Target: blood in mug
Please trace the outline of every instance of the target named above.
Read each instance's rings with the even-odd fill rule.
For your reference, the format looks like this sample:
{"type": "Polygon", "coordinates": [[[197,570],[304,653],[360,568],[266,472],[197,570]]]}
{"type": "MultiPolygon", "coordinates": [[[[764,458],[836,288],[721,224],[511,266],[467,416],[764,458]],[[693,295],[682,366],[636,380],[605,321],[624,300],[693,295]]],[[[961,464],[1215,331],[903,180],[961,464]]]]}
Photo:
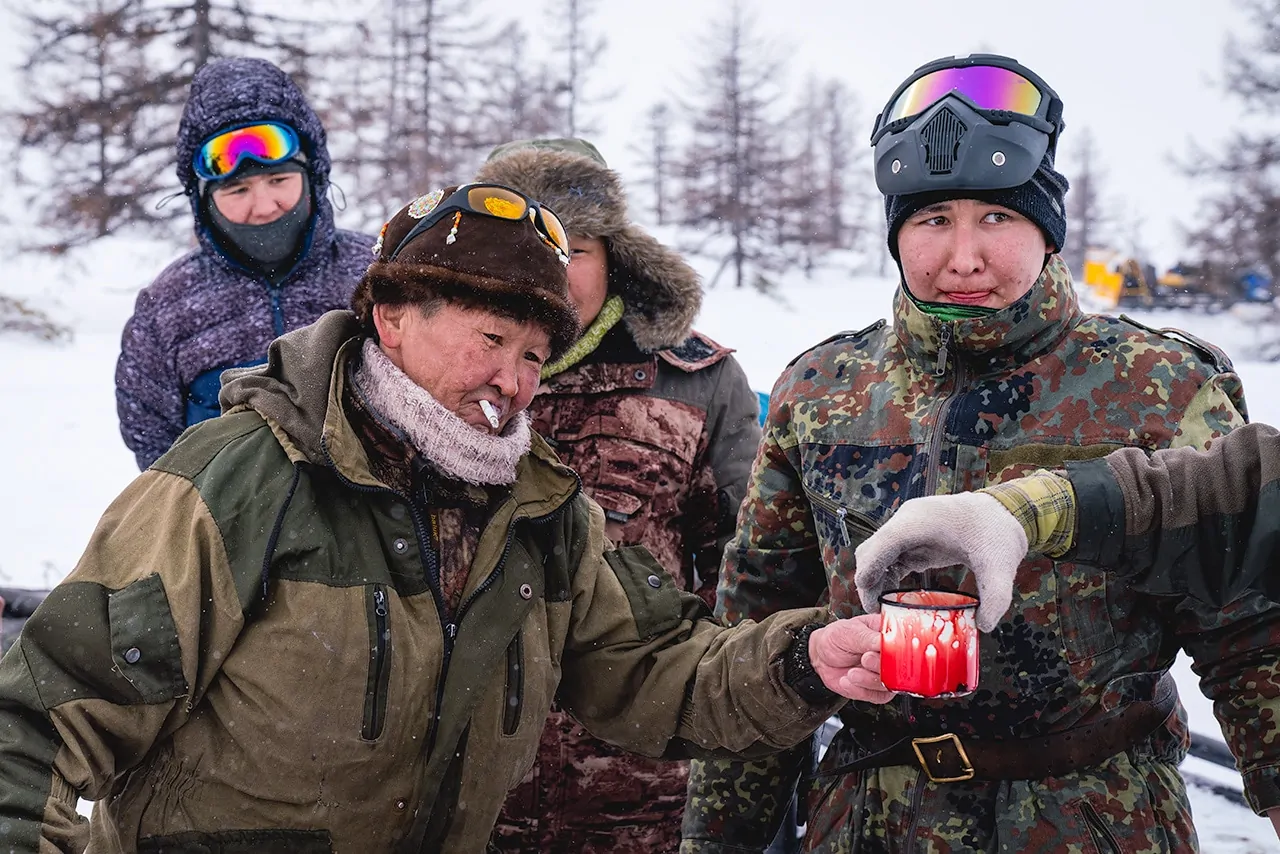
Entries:
{"type": "Polygon", "coordinates": [[[886,688],[920,697],[933,698],[959,697],[972,692],[978,684],[979,664],[976,619],[977,598],[967,594],[934,590],[909,590],[888,592],[881,597],[881,676],[886,688]]]}

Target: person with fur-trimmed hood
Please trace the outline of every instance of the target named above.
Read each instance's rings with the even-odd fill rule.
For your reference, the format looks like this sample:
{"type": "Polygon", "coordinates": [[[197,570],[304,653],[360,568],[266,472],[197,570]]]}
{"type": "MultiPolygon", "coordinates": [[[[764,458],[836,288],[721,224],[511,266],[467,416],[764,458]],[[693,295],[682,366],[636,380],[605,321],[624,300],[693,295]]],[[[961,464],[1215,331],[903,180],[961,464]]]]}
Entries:
{"type": "MultiPolygon", "coordinates": [[[[580,475],[585,489],[605,510],[608,537],[620,544],[643,544],[673,576],[678,587],[700,593],[711,604],[723,549],[733,529],[760,435],[757,398],[731,351],[690,328],[702,302],[698,275],[679,255],[630,222],[622,182],[593,145],[581,138],[514,141],[494,150],[475,179],[507,185],[540,199],[559,215],[570,235],[569,291],[585,331],[565,355],[542,369],[543,384],[529,409],[534,427],[580,475]]],[[[678,847],[688,765],[630,756],[592,737],[564,712],[555,711],[545,732],[536,767],[506,803],[493,843],[502,850],[673,851],[678,847]]]]}
{"type": "Polygon", "coordinates": [[[138,295],[134,313],[125,325],[115,378],[117,406],[123,440],[143,470],[163,454],[186,427],[218,415],[219,378],[224,369],[263,363],[272,338],[315,321],[324,312],[345,307],[371,258],[372,236],[335,228],[328,192],[331,163],[322,122],[287,73],[262,58],[231,58],[209,62],[195,73],[177,134],[177,175],[190,202],[198,247],[171,264],[138,295]]]}

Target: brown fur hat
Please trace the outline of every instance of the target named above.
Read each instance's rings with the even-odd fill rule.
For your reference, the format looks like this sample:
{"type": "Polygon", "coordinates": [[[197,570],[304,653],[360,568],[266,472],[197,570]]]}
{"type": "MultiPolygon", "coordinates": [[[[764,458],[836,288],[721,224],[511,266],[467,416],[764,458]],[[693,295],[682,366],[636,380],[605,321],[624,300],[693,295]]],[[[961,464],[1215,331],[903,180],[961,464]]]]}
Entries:
{"type": "Polygon", "coordinates": [[[495,311],[523,322],[531,320],[544,326],[551,336],[552,359],[562,354],[581,334],[576,312],[568,297],[566,258],[537,230],[531,219],[509,220],[471,212],[449,213],[416,236],[392,260],[391,256],[412,228],[458,188],[451,187],[421,196],[402,208],[384,226],[374,251],[376,257],[353,293],[352,307],[365,329],[373,334],[373,304],[400,304],[422,302],[437,296],[470,307],[495,311]]]}
{"type": "Polygon", "coordinates": [[[571,235],[603,239],[609,251],[610,291],[622,295],[626,308],[623,320],[637,345],[647,352],[677,346],[689,336],[702,296],[698,275],[681,257],[628,220],[626,196],[620,179],[591,143],[580,139],[537,139],[507,143],[493,150],[475,180],[509,185],[543,202],[557,214],[571,235]]]}

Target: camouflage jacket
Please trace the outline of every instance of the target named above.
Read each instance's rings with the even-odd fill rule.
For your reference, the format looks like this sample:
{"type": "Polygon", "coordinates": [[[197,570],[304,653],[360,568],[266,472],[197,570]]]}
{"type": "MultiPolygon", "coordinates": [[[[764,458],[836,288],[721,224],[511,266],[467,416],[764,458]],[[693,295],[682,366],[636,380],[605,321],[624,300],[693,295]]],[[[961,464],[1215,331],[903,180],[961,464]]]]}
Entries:
{"type": "MultiPolygon", "coordinates": [[[[534,427],[581,478],[584,489],[605,511],[607,537],[619,545],[644,545],[673,577],[678,587],[700,593],[711,605],[723,550],[732,533],[760,436],[757,398],[731,351],[695,331],[677,347],[642,352],[626,325],[619,323],[602,340],[599,346],[581,363],[549,379],[529,408],[534,427]]],[[[591,736],[567,713],[552,710],[533,771],[506,801],[493,841],[501,850],[673,851],[678,845],[687,781],[687,763],[655,760],[630,754],[591,736]]]]}
{"type": "MultiPolygon", "coordinates": [[[[1081,314],[1064,264],[1055,257],[1027,296],[988,318],[943,323],[924,314],[899,291],[893,329],[882,324],[823,343],[791,364],[777,384],[736,539],[726,551],[718,609],[731,622],[802,604],[824,603],[839,617],[861,613],[854,582],[854,548],[907,497],[963,491],[1125,447],[1199,446],[1245,422],[1241,386],[1225,357],[1211,347],[1158,334],[1122,319],[1081,314]]],[[[1185,714],[1181,710],[1146,740],[1100,765],[1062,777],[1020,781],[933,783],[918,766],[892,766],[824,778],[821,770],[864,741],[950,733],[984,739],[1040,736],[1096,719],[1134,699],[1146,699],[1181,647],[1191,654],[1231,744],[1246,745],[1251,756],[1280,760],[1280,743],[1265,743],[1264,721],[1280,712],[1280,610],[1255,597],[1219,611],[1177,598],[1145,596],[1113,580],[1097,565],[1040,559],[1021,566],[1011,610],[995,632],[982,636],[980,688],[970,696],[948,701],[900,699],[884,707],[850,703],[841,714],[843,724],[807,793],[806,851],[835,852],[1161,852],[1197,849],[1188,804],[1176,767],[1186,748],[1185,714]]],[[[686,852],[762,850],[799,771],[793,756],[757,763],[694,763],[684,830],[686,852]]],[[[965,569],[936,573],[934,582],[974,590],[965,569]]]]}

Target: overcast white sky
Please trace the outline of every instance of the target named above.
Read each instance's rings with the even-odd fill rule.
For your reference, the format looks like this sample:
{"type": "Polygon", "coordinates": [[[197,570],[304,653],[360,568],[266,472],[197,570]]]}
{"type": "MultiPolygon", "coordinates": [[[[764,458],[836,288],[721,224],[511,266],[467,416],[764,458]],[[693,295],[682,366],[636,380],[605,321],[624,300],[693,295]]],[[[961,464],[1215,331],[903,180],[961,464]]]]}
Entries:
{"type": "MultiPolygon", "coordinates": [[[[1187,153],[1191,139],[1211,146],[1242,112],[1237,102],[1227,100],[1219,84],[1227,32],[1246,35],[1243,15],[1230,0],[1064,0],[1052,3],[978,2],[933,0],[744,0],[762,31],[792,58],[788,72],[797,83],[811,70],[843,80],[862,100],[862,126],[850,144],[866,147],[872,120],[894,89],[914,68],[936,57],[982,51],[1009,54],[1040,74],[1063,97],[1067,127],[1059,151],[1059,168],[1069,173],[1082,130],[1092,129],[1108,179],[1103,188],[1124,219],[1139,223],[1140,238],[1159,264],[1174,263],[1180,244],[1174,220],[1192,220],[1198,190],[1175,172],[1168,158],[1187,153]]],[[[715,20],[723,20],[730,0],[599,0],[597,16],[611,43],[597,74],[619,91],[606,107],[599,142],[604,155],[625,172],[633,155],[627,150],[628,137],[641,133],[644,109],[655,101],[675,95],[690,82],[694,54],[715,20]]],[[[537,0],[539,8],[563,7],[563,2],[537,0]]]]}
{"type": "MultiPolygon", "coordinates": [[[[1060,146],[1059,167],[1069,175],[1083,129],[1092,130],[1107,177],[1103,191],[1121,220],[1136,224],[1139,238],[1158,265],[1175,262],[1180,244],[1176,223],[1193,220],[1199,191],[1173,169],[1170,156],[1187,154],[1192,139],[1210,147],[1242,112],[1237,102],[1227,99],[1218,83],[1227,33],[1245,34],[1244,19],[1232,0],[1060,0],[1054,3],[976,2],[953,0],[742,0],[759,28],[788,60],[786,74],[797,86],[810,71],[842,79],[861,100],[861,123],[849,144],[865,150],[871,122],[893,89],[916,67],[939,56],[985,51],[1011,55],[1039,73],[1064,98],[1067,129],[1060,146]]],[[[655,102],[692,94],[698,52],[715,22],[725,19],[731,0],[597,0],[595,23],[610,42],[590,84],[613,95],[596,107],[602,129],[595,139],[605,156],[633,182],[641,175],[629,142],[642,136],[646,109],[655,102]]],[[[474,0],[489,20],[521,17],[532,34],[546,36],[565,0],[474,0]]],[[[346,0],[338,5],[346,14],[385,15],[387,0],[346,0]]],[[[319,0],[265,0],[291,9],[315,9],[318,17],[329,17],[335,7],[319,0]]],[[[20,59],[13,50],[0,50],[0,62],[11,67],[20,59]]],[[[0,49],[15,42],[12,32],[0,33],[0,49]]]]}

